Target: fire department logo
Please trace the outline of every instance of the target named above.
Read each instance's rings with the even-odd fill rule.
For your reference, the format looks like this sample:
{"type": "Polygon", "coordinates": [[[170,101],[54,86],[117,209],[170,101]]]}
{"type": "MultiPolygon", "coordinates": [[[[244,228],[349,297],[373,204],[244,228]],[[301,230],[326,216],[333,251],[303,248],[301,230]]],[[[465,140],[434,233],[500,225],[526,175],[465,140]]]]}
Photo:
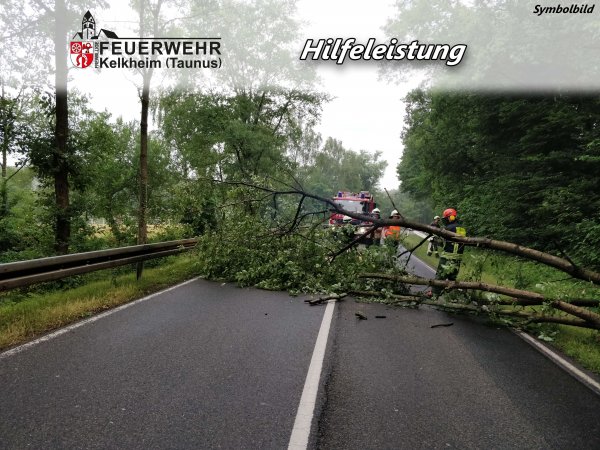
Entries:
{"type": "Polygon", "coordinates": [[[91,42],[86,42],[72,41],[70,44],[70,54],[71,60],[74,66],[80,68],[85,68],[91,65],[94,59],[93,46],[91,42]]]}
{"type": "Polygon", "coordinates": [[[86,68],[90,66],[94,60],[94,43],[99,40],[118,39],[118,35],[110,30],[102,29],[96,33],[96,23],[94,18],[88,10],[83,17],[81,32],[77,32],[73,37],[73,41],[70,42],[69,49],[71,60],[74,66],[80,68],[86,68]]]}

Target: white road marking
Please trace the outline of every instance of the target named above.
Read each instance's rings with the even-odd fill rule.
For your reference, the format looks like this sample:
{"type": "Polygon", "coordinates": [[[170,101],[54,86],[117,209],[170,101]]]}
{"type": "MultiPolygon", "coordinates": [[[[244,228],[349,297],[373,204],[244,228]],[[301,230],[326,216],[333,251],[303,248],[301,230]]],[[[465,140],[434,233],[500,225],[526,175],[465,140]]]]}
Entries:
{"type": "Polygon", "coordinates": [[[600,383],[589,376],[559,355],[547,347],[531,336],[523,332],[514,330],[514,332],[520,337],[531,345],[572,376],[594,391],[596,394],[600,395],[600,383]]]}
{"type": "MultiPolygon", "coordinates": [[[[576,367],[568,361],[529,335],[521,331],[513,330],[517,335],[527,342],[576,379],[585,385],[597,394],[600,395],[600,383],[576,367]]],[[[427,264],[417,258],[415,258],[431,271],[435,273],[435,271],[427,264]]],[[[425,237],[427,234],[414,230],[411,231],[418,236],[425,237]]]]}
{"type": "Polygon", "coordinates": [[[313,352],[306,379],[294,424],[288,447],[288,450],[303,450],[307,448],[311,429],[311,424],[314,414],[319,384],[329,332],[335,306],[335,301],[330,300],[327,304],[313,352]]]}
{"type": "Polygon", "coordinates": [[[414,230],[412,229],[409,231],[416,235],[422,238],[424,238],[428,236],[428,234],[420,231],[418,230],[414,230]]]}
{"type": "Polygon", "coordinates": [[[89,318],[60,329],[49,334],[19,346],[11,349],[0,354],[0,360],[18,353],[43,342],[53,339],[61,335],[80,327],[96,321],[122,310],[180,287],[197,280],[200,277],[196,277],[182,283],[157,292],[129,303],[120,306],[89,318]]]}

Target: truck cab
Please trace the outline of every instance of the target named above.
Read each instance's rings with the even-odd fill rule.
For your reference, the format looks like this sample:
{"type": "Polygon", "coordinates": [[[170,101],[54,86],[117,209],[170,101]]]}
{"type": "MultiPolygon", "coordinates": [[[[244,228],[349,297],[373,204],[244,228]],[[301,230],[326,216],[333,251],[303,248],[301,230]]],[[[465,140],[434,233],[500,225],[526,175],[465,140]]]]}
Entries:
{"type": "MultiPolygon", "coordinates": [[[[357,193],[344,191],[339,191],[336,196],[332,199],[338,206],[348,211],[366,215],[370,215],[372,211],[376,206],[373,196],[367,191],[361,191],[357,193]]],[[[343,219],[344,215],[335,212],[330,215],[329,224],[332,226],[339,226],[343,224],[343,219]]],[[[369,223],[353,218],[351,224],[356,226],[360,226],[369,223]]]]}

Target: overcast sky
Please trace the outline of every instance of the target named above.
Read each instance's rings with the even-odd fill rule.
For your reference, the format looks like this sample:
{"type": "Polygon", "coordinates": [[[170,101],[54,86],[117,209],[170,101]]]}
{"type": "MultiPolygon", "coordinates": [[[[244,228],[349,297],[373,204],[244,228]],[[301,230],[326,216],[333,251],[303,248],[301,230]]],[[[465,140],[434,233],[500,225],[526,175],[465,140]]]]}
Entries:
{"type": "MultiPolygon", "coordinates": [[[[439,70],[443,77],[435,80],[435,86],[499,92],[572,91],[598,92],[600,88],[600,68],[597,44],[600,34],[597,17],[598,13],[540,14],[529,2],[508,2],[499,6],[493,3],[482,3],[485,7],[469,10],[469,16],[463,11],[445,22],[444,28],[420,26],[436,19],[430,15],[441,14],[445,19],[448,11],[441,11],[443,3],[432,9],[426,1],[414,10],[402,11],[406,22],[398,21],[388,32],[395,37],[403,37],[410,27],[420,29],[418,39],[424,43],[468,43],[469,51],[460,67],[439,70]]],[[[301,62],[303,67],[314,65],[322,83],[316,88],[332,96],[333,100],[325,105],[318,130],[325,139],[330,136],[342,141],[345,147],[355,150],[381,151],[388,165],[381,187],[398,188],[396,168],[402,153],[401,133],[404,125],[405,106],[402,100],[408,92],[419,84],[420,79],[413,77],[410,83],[397,82],[392,84],[379,80],[377,63],[373,61],[347,61],[339,67],[333,61],[301,62]]],[[[380,42],[390,38],[381,30],[389,19],[398,16],[392,0],[297,0],[297,19],[304,24],[298,44],[299,56],[306,39],[333,38],[356,38],[358,43],[366,43],[369,38],[376,38],[380,42]]],[[[93,96],[93,108],[108,110],[115,116],[133,119],[139,116],[140,106],[132,70],[104,70],[100,75],[87,70],[72,70],[72,85],[93,96]]],[[[127,6],[128,2],[112,0],[109,11],[92,11],[100,27],[116,31],[120,36],[131,34],[138,15],[127,6]]],[[[408,62],[382,62],[388,68],[404,67],[408,62]]],[[[160,76],[154,76],[153,86],[160,84],[160,76]]],[[[462,0],[463,5],[473,5],[471,0],[462,0]]]]}
{"type": "MultiPolygon", "coordinates": [[[[348,62],[341,66],[328,62],[320,62],[316,66],[321,82],[319,89],[330,94],[334,99],[324,107],[321,122],[318,128],[324,139],[330,136],[342,141],[345,147],[355,150],[381,151],[388,164],[381,186],[392,190],[398,187],[396,169],[402,150],[400,135],[403,126],[404,106],[402,99],[411,87],[416,85],[389,84],[378,80],[377,64],[372,62],[348,62]]],[[[384,38],[381,28],[393,12],[391,0],[379,0],[367,2],[356,0],[298,0],[298,17],[303,23],[301,42],[309,38],[344,37],[355,37],[360,41],[365,41],[369,38],[384,38]]],[[[128,120],[139,117],[139,101],[134,83],[136,77],[128,70],[106,70],[92,76],[89,71],[73,71],[72,85],[93,96],[92,105],[95,109],[107,109],[115,116],[122,116],[128,120]]],[[[102,12],[97,21],[100,27],[120,31],[127,29],[138,18],[134,12],[123,6],[116,7],[113,2],[112,9],[102,12]]],[[[153,83],[161,82],[155,77],[153,83]]]]}
{"type": "MultiPolygon", "coordinates": [[[[335,97],[325,108],[319,130],[324,137],[330,136],[341,140],[347,148],[355,150],[381,151],[388,165],[380,187],[391,189],[397,188],[399,183],[396,174],[396,169],[402,150],[400,135],[403,125],[405,109],[402,99],[410,89],[418,83],[402,84],[390,84],[379,80],[376,63],[372,61],[355,63],[350,61],[340,66],[329,63],[321,63],[316,66],[322,81],[323,89],[335,97]]],[[[300,0],[298,7],[300,18],[305,21],[304,34],[306,38],[337,37],[356,37],[358,42],[365,42],[370,38],[377,38],[382,41],[385,37],[381,28],[393,14],[392,1],[382,0],[367,2],[355,0],[345,1],[300,0]]]]}

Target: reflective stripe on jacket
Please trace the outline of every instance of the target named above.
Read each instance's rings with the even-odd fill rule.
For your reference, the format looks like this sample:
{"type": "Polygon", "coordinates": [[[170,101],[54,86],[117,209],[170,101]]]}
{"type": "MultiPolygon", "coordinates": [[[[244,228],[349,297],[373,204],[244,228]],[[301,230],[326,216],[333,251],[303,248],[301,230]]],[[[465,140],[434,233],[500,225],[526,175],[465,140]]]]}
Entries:
{"type": "MultiPolygon", "coordinates": [[[[443,246],[443,250],[441,256],[447,259],[452,260],[458,260],[462,259],[462,255],[464,250],[464,244],[444,239],[443,246]]],[[[456,222],[454,222],[446,226],[445,230],[453,232],[461,236],[466,236],[466,229],[456,222]]]]}

